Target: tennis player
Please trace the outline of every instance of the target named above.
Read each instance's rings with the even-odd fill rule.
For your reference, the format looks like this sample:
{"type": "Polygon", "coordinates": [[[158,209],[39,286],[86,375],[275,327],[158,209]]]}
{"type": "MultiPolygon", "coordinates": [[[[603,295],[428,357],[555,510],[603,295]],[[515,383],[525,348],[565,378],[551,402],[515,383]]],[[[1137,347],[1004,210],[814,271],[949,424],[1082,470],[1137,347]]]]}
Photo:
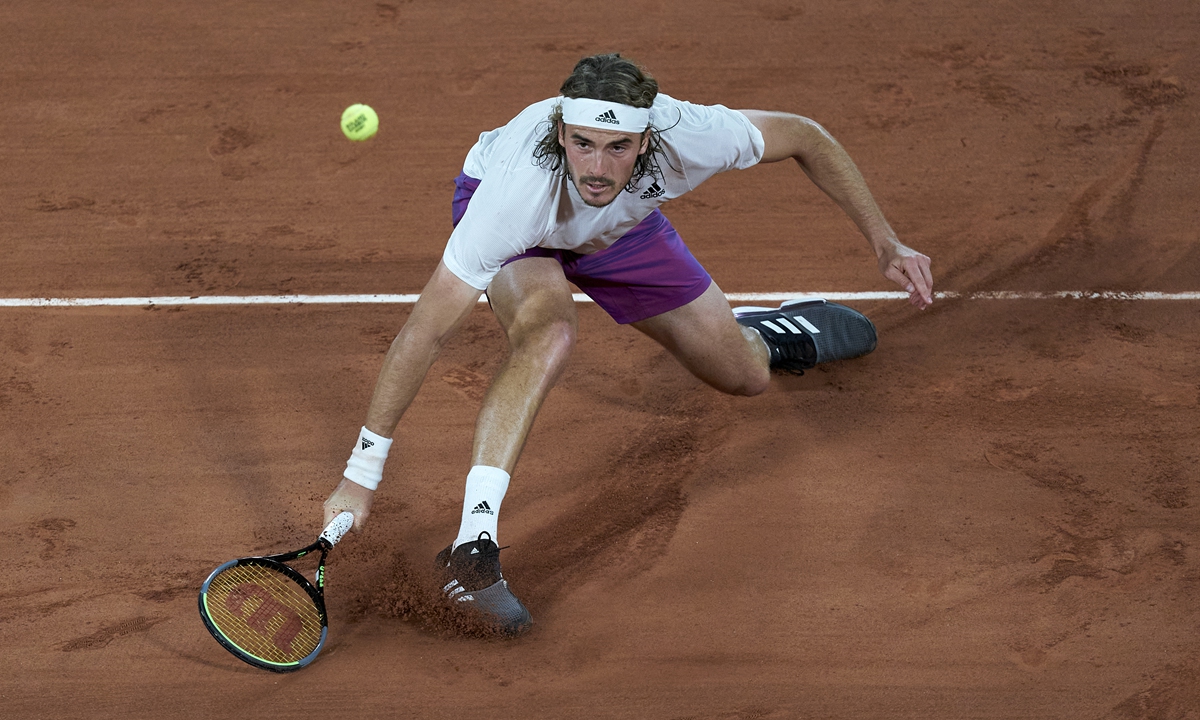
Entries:
{"type": "Polygon", "coordinates": [[[793,302],[774,309],[731,309],[721,290],[687,249],[659,206],[688,192],[716,173],[791,158],[855,222],[876,254],[881,273],[909,293],[911,304],[923,310],[933,299],[930,259],[899,242],[844,148],[816,122],[798,115],[692,104],[659,93],[657,82],[636,64],[616,53],[582,58],[561,87],[559,96],[530,105],[505,126],[483,134],[468,154],[452,200],[454,228],[440,262],[386,356],[362,428],[341,481],[324,505],[326,523],[343,510],[354,513],[356,530],[366,522],[396,427],[442,348],[484,293],[509,342],[509,355],[494,378],[479,412],[458,537],[437,557],[447,601],[474,608],[497,629],[514,635],[530,627],[532,617],[501,575],[496,521],[513,471],[540,406],[562,372],[575,342],[577,324],[572,282],[620,323],[628,324],[662,344],[690,372],[720,392],[753,396],[767,390],[771,370],[801,372],[819,362],[864,354],[875,347],[874,326],[857,312],[833,303],[793,302]]]}

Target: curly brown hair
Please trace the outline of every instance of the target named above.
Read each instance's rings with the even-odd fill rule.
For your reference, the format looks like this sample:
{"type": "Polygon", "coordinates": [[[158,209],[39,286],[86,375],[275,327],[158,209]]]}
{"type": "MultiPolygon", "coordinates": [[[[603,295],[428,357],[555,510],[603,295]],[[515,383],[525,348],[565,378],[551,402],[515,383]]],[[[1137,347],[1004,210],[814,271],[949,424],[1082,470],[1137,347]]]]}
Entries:
{"type": "MultiPolygon", "coordinates": [[[[587,98],[623,104],[638,108],[651,108],[658,93],[658,83],[648,72],[636,63],[615,53],[586,57],[580,60],[560,88],[560,95],[571,98],[587,98]]],[[[534,148],[534,163],[557,173],[565,167],[565,149],[559,141],[558,129],[562,118],[562,105],[556,105],[545,123],[545,133],[534,148]]],[[[642,135],[649,134],[647,151],[639,156],[635,163],[632,176],[624,190],[633,192],[644,177],[661,178],[658,156],[663,154],[660,130],[650,125],[642,135]]]]}

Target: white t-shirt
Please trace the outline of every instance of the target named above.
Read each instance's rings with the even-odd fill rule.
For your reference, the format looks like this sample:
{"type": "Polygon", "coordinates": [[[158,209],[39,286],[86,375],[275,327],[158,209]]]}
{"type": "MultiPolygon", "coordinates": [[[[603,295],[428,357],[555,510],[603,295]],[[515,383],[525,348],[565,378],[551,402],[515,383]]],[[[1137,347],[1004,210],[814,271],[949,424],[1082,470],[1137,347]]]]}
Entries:
{"type": "Polygon", "coordinates": [[[657,157],[663,178],[644,178],[633,192],[622,191],[611,204],[599,209],[586,205],[563,169],[556,172],[536,165],[532,152],[546,130],[547,119],[558,99],[553,98],[529,106],[505,126],[482,134],[465,161],[463,173],[480,181],[466,212],[450,237],[442,260],[456,276],[473,287],[485,290],[505,260],[537,246],[589,254],[612,245],[662,204],[693,189],[717,172],[751,167],[761,159],[764,149],[763,137],[746,116],[721,105],[703,106],[677,100],[659,93],[651,110],[651,124],[660,130],[665,156],[657,157]]]}

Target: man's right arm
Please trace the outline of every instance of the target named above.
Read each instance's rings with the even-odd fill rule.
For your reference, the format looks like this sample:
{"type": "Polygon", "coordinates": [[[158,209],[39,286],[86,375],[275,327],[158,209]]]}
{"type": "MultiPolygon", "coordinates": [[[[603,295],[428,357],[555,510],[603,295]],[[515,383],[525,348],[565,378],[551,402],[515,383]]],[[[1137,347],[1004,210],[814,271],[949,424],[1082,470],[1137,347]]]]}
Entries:
{"type": "MultiPolygon", "coordinates": [[[[409,318],[391,345],[379,374],[367,414],[365,427],[372,432],[385,437],[391,437],[400,419],[417,394],[427,373],[446,342],[474,308],[481,293],[454,275],[442,261],[424,289],[409,318]]],[[[325,524],[329,523],[340,512],[349,511],[355,514],[354,528],[360,530],[369,513],[374,492],[344,477],[324,505],[325,524]]]]}

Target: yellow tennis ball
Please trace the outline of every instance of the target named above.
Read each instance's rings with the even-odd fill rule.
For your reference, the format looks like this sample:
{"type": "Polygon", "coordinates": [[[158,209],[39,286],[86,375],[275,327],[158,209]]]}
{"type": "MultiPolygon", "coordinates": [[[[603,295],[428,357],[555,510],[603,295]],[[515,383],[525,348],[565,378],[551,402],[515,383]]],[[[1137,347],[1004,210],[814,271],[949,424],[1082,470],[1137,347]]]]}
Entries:
{"type": "Polygon", "coordinates": [[[369,139],[377,133],[379,124],[378,116],[372,108],[363,104],[353,104],[343,112],[341,119],[341,128],[346,137],[353,141],[364,141],[369,139]]]}

